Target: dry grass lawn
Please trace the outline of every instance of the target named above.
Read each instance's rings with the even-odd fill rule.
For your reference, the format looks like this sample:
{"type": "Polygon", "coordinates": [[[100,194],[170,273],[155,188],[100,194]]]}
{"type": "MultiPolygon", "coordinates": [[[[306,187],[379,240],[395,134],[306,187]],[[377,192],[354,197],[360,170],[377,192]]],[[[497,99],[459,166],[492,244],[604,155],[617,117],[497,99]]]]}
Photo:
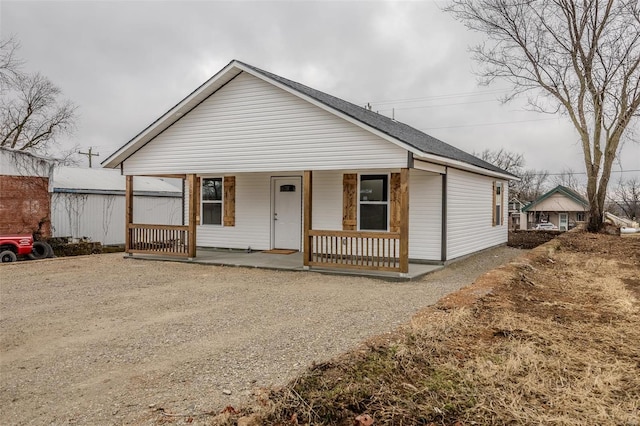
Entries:
{"type": "Polygon", "coordinates": [[[258,397],[254,406],[228,412],[213,419],[214,424],[311,424],[366,425],[367,421],[356,421],[356,416],[368,414],[376,425],[466,425],[545,424],[568,425],[639,425],[640,414],[640,239],[571,232],[534,250],[513,262],[483,276],[473,285],[418,313],[410,323],[392,335],[370,340],[358,349],[329,362],[317,365],[282,389],[266,390],[258,397]]]}

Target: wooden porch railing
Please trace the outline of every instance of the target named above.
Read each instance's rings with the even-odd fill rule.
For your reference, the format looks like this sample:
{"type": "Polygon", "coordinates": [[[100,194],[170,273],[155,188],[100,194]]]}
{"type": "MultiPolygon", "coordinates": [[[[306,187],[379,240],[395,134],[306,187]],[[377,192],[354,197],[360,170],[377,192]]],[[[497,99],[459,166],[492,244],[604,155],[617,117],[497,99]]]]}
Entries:
{"type": "Polygon", "coordinates": [[[135,253],[158,254],[176,256],[189,257],[189,226],[165,225],[133,224],[129,224],[127,229],[128,249],[128,253],[135,253]]]}
{"type": "Polygon", "coordinates": [[[344,231],[309,230],[309,242],[310,252],[309,265],[337,268],[360,269],[400,272],[400,233],[344,231]]]}

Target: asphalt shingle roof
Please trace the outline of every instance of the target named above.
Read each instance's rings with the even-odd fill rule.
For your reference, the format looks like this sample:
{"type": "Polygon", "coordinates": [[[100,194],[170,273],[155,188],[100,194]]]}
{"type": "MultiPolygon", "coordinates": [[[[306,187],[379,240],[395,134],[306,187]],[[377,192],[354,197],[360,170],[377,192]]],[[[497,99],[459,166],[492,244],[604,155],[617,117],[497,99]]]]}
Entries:
{"type": "Polygon", "coordinates": [[[310,97],[327,106],[413,147],[424,153],[438,156],[467,163],[490,171],[512,175],[506,171],[446,143],[410,126],[328,94],[245,63],[236,61],[248,68],[298,92],[310,97]]]}

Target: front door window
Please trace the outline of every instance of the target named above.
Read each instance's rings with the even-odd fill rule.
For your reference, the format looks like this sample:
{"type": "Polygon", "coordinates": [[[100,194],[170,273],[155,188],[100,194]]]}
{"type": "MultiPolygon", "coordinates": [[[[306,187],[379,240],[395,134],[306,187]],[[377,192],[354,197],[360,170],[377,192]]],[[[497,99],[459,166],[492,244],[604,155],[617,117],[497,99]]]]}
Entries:
{"type": "Polygon", "coordinates": [[[567,231],[568,229],[568,214],[566,213],[560,213],[559,216],[559,225],[558,227],[560,231],[567,231]]]}

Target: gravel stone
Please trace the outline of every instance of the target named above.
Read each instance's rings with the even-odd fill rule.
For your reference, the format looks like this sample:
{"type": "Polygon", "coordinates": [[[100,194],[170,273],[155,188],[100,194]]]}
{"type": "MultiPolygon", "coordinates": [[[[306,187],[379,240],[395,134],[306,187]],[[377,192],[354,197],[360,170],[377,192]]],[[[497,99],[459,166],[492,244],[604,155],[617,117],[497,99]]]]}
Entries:
{"type": "MultiPolygon", "coordinates": [[[[3,424],[152,424],[158,413],[195,414],[220,410],[229,405],[238,405],[261,387],[282,385],[303,371],[308,365],[334,357],[373,335],[389,332],[410,319],[417,310],[474,281],[477,276],[521,254],[522,250],[501,246],[452,264],[415,282],[388,282],[370,278],[327,275],[310,272],[293,272],[126,259],[119,253],[1,264],[0,273],[0,403],[3,424]]],[[[206,424],[206,417],[194,417],[191,424],[206,424]]],[[[171,417],[177,425],[188,417],[171,417]]]]}

